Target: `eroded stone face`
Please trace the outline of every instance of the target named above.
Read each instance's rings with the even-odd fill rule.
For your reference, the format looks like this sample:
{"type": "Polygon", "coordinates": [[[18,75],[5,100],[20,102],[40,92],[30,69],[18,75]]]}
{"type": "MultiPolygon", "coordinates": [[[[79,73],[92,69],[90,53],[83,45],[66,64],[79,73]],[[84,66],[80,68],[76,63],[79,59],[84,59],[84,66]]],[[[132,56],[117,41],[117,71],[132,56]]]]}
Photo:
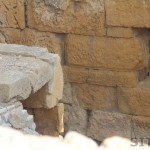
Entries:
{"type": "Polygon", "coordinates": [[[0,27],[6,27],[15,28],[19,28],[21,29],[25,28],[25,22],[24,5],[24,0],[1,0],[0,3],[0,27]]]}
{"type": "Polygon", "coordinates": [[[61,0],[44,0],[46,1],[34,0],[35,1],[28,0],[28,7],[27,11],[28,19],[28,23],[29,27],[38,29],[42,31],[47,31],[65,33],[72,33],[90,35],[105,35],[105,31],[104,24],[105,20],[104,5],[104,1],[102,0],[92,0],[94,1],[86,0],[82,1],[66,0],[65,1],[61,0]]]}

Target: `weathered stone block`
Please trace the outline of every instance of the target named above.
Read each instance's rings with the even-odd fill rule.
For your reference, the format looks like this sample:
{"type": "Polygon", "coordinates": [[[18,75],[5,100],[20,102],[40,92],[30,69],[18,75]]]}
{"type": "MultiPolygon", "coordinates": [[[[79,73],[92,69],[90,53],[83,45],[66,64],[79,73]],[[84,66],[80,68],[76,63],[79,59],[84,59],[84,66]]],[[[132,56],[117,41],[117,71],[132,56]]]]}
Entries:
{"type": "Polygon", "coordinates": [[[125,0],[127,1],[121,0],[107,0],[105,1],[106,15],[106,21],[107,25],[114,26],[135,27],[150,27],[150,1],[148,0],[125,0]]]}
{"type": "Polygon", "coordinates": [[[90,122],[87,131],[87,135],[90,137],[99,141],[103,141],[105,138],[113,136],[117,136],[125,137],[130,139],[131,127],[131,118],[130,116],[119,113],[114,113],[99,111],[93,111],[90,117],[90,122]]]}
{"type": "Polygon", "coordinates": [[[105,87],[96,85],[82,84],[72,84],[75,95],[76,93],[77,101],[78,99],[80,105],[82,108],[91,110],[96,109],[107,110],[111,111],[112,110],[117,110],[117,98],[115,92],[116,94],[116,89],[112,87],[105,87]]]}
{"type": "Polygon", "coordinates": [[[14,28],[18,28],[22,29],[25,28],[25,16],[24,9],[25,11],[24,4],[24,0],[1,0],[0,3],[0,27],[7,27],[14,28]]]}
{"type": "MultiPolygon", "coordinates": [[[[8,44],[21,44],[30,46],[34,45],[35,46],[43,47],[47,48],[49,52],[59,54],[59,55],[62,59],[62,62],[64,58],[61,57],[63,56],[64,42],[63,35],[51,33],[49,32],[40,32],[36,30],[32,29],[26,29],[22,30],[14,29],[10,29],[4,30],[6,29],[0,29],[0,30],[6,38],[8,44]]],[[[3,36],[2,39],[0,35],[0,40],[1,38],[3,43],[5,42],[5,40],[3,36]]]]}
{"type": "Polygon", "coordinates": [[[149,102],[150,96],[150,88],[142,87],[139,87],[135,88],[118,88],[117,90],[118,100],[119,110],[123,113],[135,115],[148,116],[150,116],[150,100],[149,102]]]}
{"type": "Polygon", "coordinates": [[[72,35],[68,35],[67,40],[67,62],[72,65],[86,66],[103,68],[112,69],[132,69],[141,68],[148,64],[148,60],[147,55],[148,57],[147,51],[137,39],[131,39],[115,38],[95,37],[88,36],[72,35]]]}
{"type": "Polygon", "coordinates": [[[36,109],[32,110],[34,111],[34,119],[37,126],[36,130],[41,134],[46,135],[58,136],[60,131],[61,133],[63,130],[63,125],[62,127],[63,122],[62,117],[63,119],[63,105],[61,104],[59,104],[59,106],[52,109],[36,109]]]}
{"type": "Polygon", "coordinates": [[[117,27],[108,27],[107,32],[107,36],[114,37],[118,37],[129,38],[133,37],[133,32],[131,28],[117,27]]]}
{"type": "Polygon", "coordinates": [[[138,116],[133,116],[132,119],[132,138],[136,138],[134,137],[139,138],[149,138],[150,136],[150,117],[138,116]]]}
{"type": "Polygon", "coordinates": [[[35,28],[42,31],[47,31],[63,33],[72,33],[88,35],[105,35],[105,29],[104,25],[105,21],[104,4],[104,0],[94,0],[92,1],[88,0],[82,1],[66,0],[68,1],[58,0],[54,1],[54,0],[39,1],[35,0],[28,0],[27,17],[28,15],[28,26],[31,28],[35,28]]]}
{"type": "Polygon", "coordinates": [[[138,76],[136,72],[132,71],[127,71],[125,72],[121,71],[117,71],[101,70],[95,70],[90,69],[89,72],[88,83],[93,84],[95,84],[107,86],[114,86],[133,87],[137,86],[138,82],[138,76]]]}
{"type": "Polygon", "coordinates": [[[65,128],[65,132],[72,131],[76,131],[85,135],[86,135],[87,123],[88,123],[87,121],[88,117],[87,112],[78,105],[73,104],[71,107],[71,105],[67,105],[66,103],[65,108],[64,122],[65,128]]]}

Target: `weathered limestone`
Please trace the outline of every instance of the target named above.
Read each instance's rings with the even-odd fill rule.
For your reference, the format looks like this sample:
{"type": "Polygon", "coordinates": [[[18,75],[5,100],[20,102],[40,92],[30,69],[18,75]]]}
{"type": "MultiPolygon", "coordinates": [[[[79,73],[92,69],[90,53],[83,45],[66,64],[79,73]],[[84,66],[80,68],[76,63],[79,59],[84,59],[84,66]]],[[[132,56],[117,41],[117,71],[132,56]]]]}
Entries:
{"type": "Polygon", "coordinates": [[[117,100],[115,96],[115,88],[111,87],[106,87],[94,85],[86,84],[73,84],[73,89],[74,89],[77,96],[77,98],[81,107],[85,109],[90,109],[94,110],[97,109],[104,110],[108,110],[112,111],[117,110],[117,100]]]}
{"type": "MultiPolygon", "coordinates": [[[[64,58],[62,58],[63,54],[64,46],[64,42],[63,35],[59,34],[56,34],[48,32],[40,32],[36,30],[32,29],[28,29],[20,30],[11,28],[11,29],[9,28],[6,30],[2,28],[1,30],[0,28],[1,34],[2,32],[4,36],[5,34],[6,39],[8,44],[21,44],[30,46],[35,45],[33,46],[43,47],[47,48],[50,53],[54,53],[59,54],[59,55],[63,61],[64,58]]],[[[0,35],[0,42],[4,43],[5,41],[4,37],[2,35],[2,39],[0,35]]]]}
{"type": "Polygon", "coordinates": [[[139,40],[135,39],[112,38],[98,37],[85,36],[75,35],[69,35],[67,38],[67,61],[70,65],[74,65],[91,67],[95,67],[111,69],[115,70],[118,69],[122,70],[131,69],[136,69],[141,68],[145,66],[148,64],[147,51],[141,44],[139,40]]]}
{"type": "Polygon", "coordinates": [[[49,128],[49,124],[53,125],[50,132],[43,132],[46,134],[50,134],[52,135],[55,130],[57,135],[59,135],[59,132],[63,132],[63,118],[64,108],[62,104],[58,104],[60,99],[62,99],[63,83],[63,77],[60,62],[59,56],[55,54],[50,54],[46,48],[29,47],[21,45],[5,44],[0,44],[0,99],[1,125],[6,125],[20,130],[25,133],[33,134],[37,134],[35,131],[36,126],[34,122],[38,122],[37,127],[37,131],[40,131],[39,126],[40,125],[45,128],[49,128]],[[27,111],[23,109],[23,105],[17,101],[25,101],[23,103],[24,107],[31,108],[31,109],[36,108],[32,115],[28,115],[27,111]],[[39,110],[48,111],[48,115],[43,115],[42,117],[42,112],[39,110]],[[50,122],[43,123],[45,122],[40,120],[44,118],[50,122]],[[57,122],[53,124],[53,120],[57,120],[57,122]],[[56,110],[51,110],[54,106],[56,110]],[[35,121],[33,118],[33,114],[35,117],[35,121]],[[49,119],[53,117],[55,119],[49,119]],[[53,129],[57,127],[57,130],[53,129]]]}
{"type": "Polygon", "coordinates": [[[119,109],[122,113],[135,115],[146,116],[150,116],[150,108],[149,110],[150,104],[150,100],[149,102],[150,96],[150,88],[143,88],[138,87],[136,88],[118,88],[117,92],[118,96],[118,101],[119,109]]]}
{"type": "Polygon", "coordinates": [[[107,30],[107,36],[112,37],[116,37],[129,38],[133,37],[133,32],[131,28],[116,27],[108,27],[107,30]]]}
{"type": "Polygon", "coordinates": [[[127,1],[122,0],[118,1],[119,0],[105,0],[106,16],[106,24],[111,26],[115,26],[132,27],[145,27],[150,28],[150,9],[150,1],[148,0],[125,0],[127,1]]]}
{"type": "Polygon", "coordinates": [[[105,35],[105,29],[104,25],[105,21],[104,4],[104,0],[94,0],[92,1],[88,0],[82,1],[66,0],[68,1],[58,0],[54,1],[54,0],[39,1],[35,0],[28,0],[27,14],[28,20],[28,26],[31,28],[35,28],[42,31],[47,31],[65,33],[72,33],[88,35],[105,35]]]}
{"type": "Polygon", "coordinates": [[[0,27],[5,27],[18,28],[22,29],[25,28],[25,20],[24,15],[25,17],[24,8],[24,0],[1,0],[0,3],[0,27]]]}
{"type": "Polygon", "coordinates": [[[115,113],[99,111],[93,111],[90,117],[90,123],[87,130],[87,135],[90,137],[99,141],[103,141],[105,138],[118,135],[119,136],[129,138],[131,137],[131,116],[126,115],[119,113],[115,113]]]}

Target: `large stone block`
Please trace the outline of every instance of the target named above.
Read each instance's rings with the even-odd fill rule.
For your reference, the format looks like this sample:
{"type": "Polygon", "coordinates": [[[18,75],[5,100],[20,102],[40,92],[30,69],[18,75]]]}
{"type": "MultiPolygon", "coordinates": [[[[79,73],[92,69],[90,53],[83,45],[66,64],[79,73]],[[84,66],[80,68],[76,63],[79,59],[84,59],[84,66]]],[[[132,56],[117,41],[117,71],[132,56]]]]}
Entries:
{"type": "Polygon", "coordinates": [[[72,33],[88,35],[105,35],[105,29],[104,25],[105,21],[104,4],[104,0],[92,0],[94,1],[87,0],[83,1],[67,0],[66,1],[60,0],[55,0],[57,1],[51,0],[44,0],[46,1],[38,0],[28,0],[27,14],[28,18],[28,26],[31,28],[35,28],[42,31],[47,31],[63,33],[72,33]]]}
{"type": "Polygon", "coordinates": [[[95,67],[111,69],[132,69],[141,68],[145,66],[148,62],[148,60],[147,55],[148,57],[147,51],[142,45],[139,40],[135,39],[112,38],[98,37],[86,36],[74,35],[68,35],[67,40],[67,62],[72,65],[76,65],[85,66],[95,67]]]}
{"type": "Polygon", "coordinates": [[[117,90],[118,100],[119,110],[123,113],[135,115],[148,116],[150,116],[150,99],[149,101],[150,97],[150,88],[142,87],[139,87],[135,88],[118,88],[117,90]]]}
{"type": "Polygon", "coordinates": [[[40,32],[36,30],[32,29],[26,29],[22,30],[14,29],[10,29],[4,30],[6,29],[0,29],[0,30],[2,34],[0,34],[0,42],[1,40],[4,44],[5,40],[6,40],[8,44],[21,44],[30,46],[35,45],[33,46],[43,47],[47,48],[50,53],[52,53],[59,54],[59,55],[62,59],[62,63],[64,58],[61,56],[65,55],[63,54],[64,46],[64,40],[63,35],[51,33],[49,32],[40,32]]]}
{"type": "Polygon", "coordinates": [[[74,94],[76,94],[77,99],[81,107],[85,109],[91,110],[96,109],[107,110],[111,111],[117,110],[117,104],[116,89],[112,87],[105,87],[96,85],[84,84],[72,84],[73,88],[74,94]]]}
{"type": "Polygon", "coordinates": [[[25,28],[25,16],[24,9],[25,11],[24,4],[24,0],[1,0],[0,3],[0,27],[7,27],[14,28],[18,28],[22,29],[25,28]]]}
{"type": "Polygon", "coordinates": [[[114,113],[99,111],[93,111],[90,117],[90,120],[89,125],[87,131],[87,135],[90,137],[99,141],[103,141],[105,138],[113,136],[117,136],[125,137],[130,139],[131,131],[131,118],[130,116],[119,113],[114,113]]]}
{"type": "Polygon", "coordinates": [[[127,1],[121,0],[107,0],[105,1],[106,15],[106,21],[107,25],[112,26],[116,26],[133,27],[150,27],[150,1],[148,0],[125,0],[127,1]]]}
{"type": "Polygon", "coordinates": [[[136,72],[132,71],[117,71],[101,70],[100,69],[98,70],[90,69],[89,72],[88,83],[93,84],[101,85],[106,86],[114,86],[129,87],[133,87],[137,86],[138,82],[138,76],[136,72]]]}

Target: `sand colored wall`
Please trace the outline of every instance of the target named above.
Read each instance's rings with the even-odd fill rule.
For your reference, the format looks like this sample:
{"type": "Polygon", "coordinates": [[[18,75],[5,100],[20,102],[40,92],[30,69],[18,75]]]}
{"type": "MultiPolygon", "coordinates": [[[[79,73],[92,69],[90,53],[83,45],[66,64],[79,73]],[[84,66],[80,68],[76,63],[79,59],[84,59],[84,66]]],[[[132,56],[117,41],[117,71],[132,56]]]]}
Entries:
{"type": "Polygon", "coordinates": [[[129,138],[134,137],[143,137],[150,136],[150,83],[149,73],[150,25],[150,0],[61,0],[25,0],[2,0],[0,3],[0,42],[12,43],[47,47],[49,51],[60,55],[62,59],[65,85],[64,88],[64,97],[62,101],[65,105],[65,131],[74,130],[89,136],[98,141],[100,141],[107,137],[115,134],[129,138]]]}

